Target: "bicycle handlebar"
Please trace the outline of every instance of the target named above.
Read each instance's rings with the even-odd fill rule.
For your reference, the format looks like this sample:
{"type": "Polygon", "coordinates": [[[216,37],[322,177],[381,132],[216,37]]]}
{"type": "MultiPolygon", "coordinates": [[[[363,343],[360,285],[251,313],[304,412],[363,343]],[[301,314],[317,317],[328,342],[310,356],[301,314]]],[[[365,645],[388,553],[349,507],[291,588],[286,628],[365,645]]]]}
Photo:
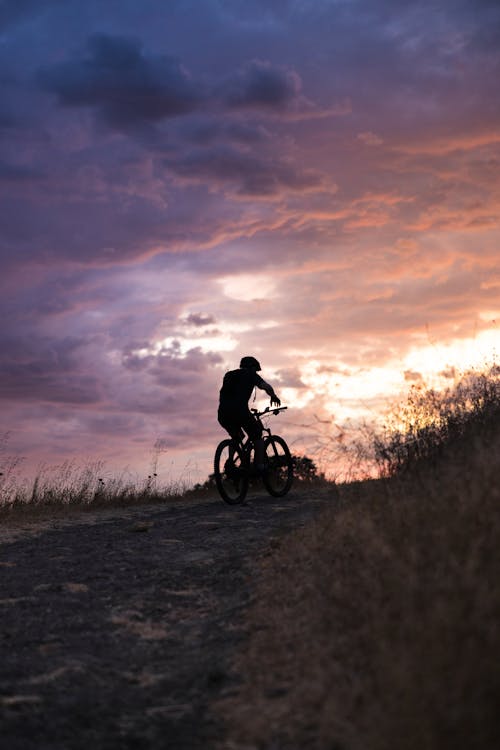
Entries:
{"type": "Polygon", "coordinates": [[[264,410],[260,412],[256,409],[251,410],[254,415],[258,418],[267,414],[272,414],[276,415],[280,412],[285,410],[289,407],[285,406],[275,407],[271,407],[267,406],[264,410]]]}

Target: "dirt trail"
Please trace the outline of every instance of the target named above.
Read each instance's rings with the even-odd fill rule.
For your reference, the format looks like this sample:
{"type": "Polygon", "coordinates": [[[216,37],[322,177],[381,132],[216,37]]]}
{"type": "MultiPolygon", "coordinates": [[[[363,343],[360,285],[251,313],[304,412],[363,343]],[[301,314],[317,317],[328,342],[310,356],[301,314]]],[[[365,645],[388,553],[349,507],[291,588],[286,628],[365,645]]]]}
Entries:
{"type": "Polygon", "coordinates": [[[120,510],[86,513],[3,527],[0,538],[0,745],[7,750],[126,750],[167,749],[211,750],[223,731],[209,711],[211,703],[235,684],[229,670],[230,654],[243,635],[243,612],[252,594],[252,575],[259,556],[268,552],[282,534],[308,521],[329,498],[322,492],[304,494],[293,491],[283,500],[256,494],[247,505],[231,508],[215,498],[120,510]]]}

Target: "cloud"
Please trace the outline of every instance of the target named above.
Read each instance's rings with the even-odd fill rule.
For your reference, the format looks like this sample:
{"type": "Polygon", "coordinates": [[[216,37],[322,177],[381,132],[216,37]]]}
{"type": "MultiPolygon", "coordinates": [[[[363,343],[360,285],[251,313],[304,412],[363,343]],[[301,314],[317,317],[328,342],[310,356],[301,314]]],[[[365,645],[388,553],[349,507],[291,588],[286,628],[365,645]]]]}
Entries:
{"type": "Polygon", "coordinates": [[[245,65],[241,70],[226,79],[221,88],[222,99],[229,108],[240,109],[276,109],[280,110],[299,105],[302,83],[300,78],[295,71],[260,60],[253,60],[245,65]]]}
{"type": "Polygon", "coordinates": [[[3,357],[3,365],[0,371],[0,390],[3,398],[11,402],[18,400],[25,402],[32,401],[73,404],[94,404],[100,401],[98,378],[80,371],[78,359],[75,355],[86,342],[71,336],[60,340],[32,335],[18,338],[14,340],[6,336],[1,342],[3,357]]]}
{"type": "Polygon", "coordinates": [[[243,122],[237,119],[226,120],[218,116],[213,115],[210,119],[197,118],[192,125],[190,124],[183,128],[183,135],[187,142],[193,142],[200,146],[209,146],[217,142],[242,144],[247,147],[267,143],[272,137],[270,130],[260,121],[252,120],[243,122]]]}
{"type": "Polygon", "coordinates": [[[204,327],[208,325],[212,325],[216,323],[216,319],[213,315],[200,313],[191,313],[185,318],[185,323],[189,325],[193,325],[196,327],[204,327]]]}
{"type": "Polygon", "coordinates": [[[366,145],[371,146],[378,146],[383,143],[383,139],[378,136],[374,133],[370,131],[358,133],[357,138],[366,145]]]}
{"type": "MultiPolygon", "coordinates": [[[[261,60],[253,60],[246,63],[238,70],[221,80],[204,83],[193,78],[177,58],[169,55],[148,53],[139,39],[111,34],[94,33],[87,40],[86,53],[79,58],[39,68],[38,78],[43,88],[56,95],[60,104],[65,107],[87,107],[93,110],[100,121],[117,130],[130,131],[140,126],[149,125],[196,112],[211,111],[222,114],[249,110],[262,116],[269,114],[298,117],[318,116],[349,111],[344,104],[325,109],[319,108],[302,94],[302,82],[299,75],[292,69],[261,60]]],[[[258,131],[237,122],[224,126],[233,131],[233,138],[253,139],[258,131]]]]}
{"type": "Polygon", "coordinates": [[[40,79],[44,87],[57,95],[61,104],[68,107],[90,107],[96,112],[97,116],[110,126],[126,130],[137,125],[156,122],[191,112],[198,107],[202,98],[202,92],[193,82],[187,72],[175,58],[165,55],[148,55],[144,53],[141,43],[136,39],[104,34],[92,34],[87,43],[87,55],[81,59],[56,64],[40,71],[40,79]]]}
{"type": "Polygon", "coordinates": [[[285,387],[299,389],[303,389],[307,387],[301,378],[300,372],[299,368],[293,367],[278,370],[277,374],[280,388],[285,387]]]}
{"type": "Polygon", "coordinates": [[[284,191],[305,192],[321,188],[324,182],[324,177],[318,170],[302,169],[283,159],[260,156],[249,151],[244,151],[224,145],[220,145],[208,150],[195,150],[178,159],[169,159],[164,162],[172,172],[187,181],[207,183],[214,187],[227,188],[243,196],[270,197],[284,191]]]}

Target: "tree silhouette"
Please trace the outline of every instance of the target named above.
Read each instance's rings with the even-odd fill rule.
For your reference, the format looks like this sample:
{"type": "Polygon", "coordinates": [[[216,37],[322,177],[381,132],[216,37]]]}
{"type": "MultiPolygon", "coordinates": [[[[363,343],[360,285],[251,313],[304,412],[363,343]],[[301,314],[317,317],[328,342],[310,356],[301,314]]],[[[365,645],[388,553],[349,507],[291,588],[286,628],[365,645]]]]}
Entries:
{"type": "Polygon", "coordinates": [[[299,481],[310,482],[317,481],[325,478],[323,473],[319,473],[315,462],[307,456],[302,456],[292,455],[294,478],[299,481]]]}

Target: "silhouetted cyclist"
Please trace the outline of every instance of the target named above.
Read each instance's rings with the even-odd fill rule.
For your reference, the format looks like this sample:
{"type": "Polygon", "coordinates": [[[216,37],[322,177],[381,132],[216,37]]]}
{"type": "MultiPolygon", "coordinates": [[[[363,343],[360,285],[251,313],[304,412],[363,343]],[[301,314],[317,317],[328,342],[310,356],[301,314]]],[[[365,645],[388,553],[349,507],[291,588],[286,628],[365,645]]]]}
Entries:
{"type": "Polygon", "coordinates": [[[261,369],[259,361],[250,355],[241,359],[239,369],[230,371],[225,374],[222,387],[220,391],[220,399],[218,413],[218,421],[233,439],[240,441],[243,437],[243,429],[255,445],[255,463],[258,470],[262,471],[264,467],[264,442],[261,437],[262,433],[261,428],[249,409],[248,403],[255,386],[263,390],[269,395],[272,405],[280,406],[281,402],[274,390],[258,373],[261,369]]]}

